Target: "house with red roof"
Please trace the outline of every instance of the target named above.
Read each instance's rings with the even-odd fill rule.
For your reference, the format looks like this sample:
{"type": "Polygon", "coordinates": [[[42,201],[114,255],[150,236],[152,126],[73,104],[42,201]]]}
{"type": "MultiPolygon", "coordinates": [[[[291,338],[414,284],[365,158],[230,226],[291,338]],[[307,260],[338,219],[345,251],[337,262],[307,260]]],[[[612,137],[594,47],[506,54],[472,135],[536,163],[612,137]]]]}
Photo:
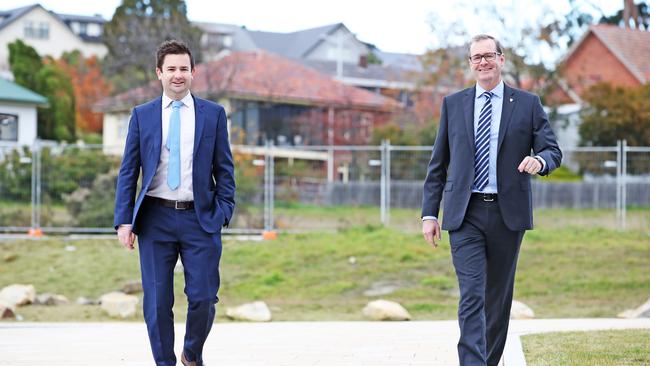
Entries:
{"type": "Polygon", "coordinates": [[[607,82],[617,86],[639,86],[650,81],[650,32],[641,30],[622,28],[614,25],[599,24],[590,27],[580,40],[576,42],[562,59],[560,65],[561,82],[556,91],[549,96],[549,101],[555,104],[582,103],[581,96],[590,86],[600,82],[607,82]]]}
{"type": "Polygon", "coordinates": [[[564,147],[576,147],[579,141],[578,126],[580,122],[578,114],[583,104],[582,96],[585,91],[595,84],[602,82],[606,82],[616,86],[634,87],[642,85],[650,81],[650,32],[636,29],[623,28],[613,25],[599,24],[591,26],[579,40],[575,43],[561,60],[558,69],[560,77],[556,86],[546,97],[546,103],[557,108],[559,119],[566,121],[562,130],[558,131],[560,145],[564,147]]]}
{"type": "MultiPolygon", "coordinates": [[[[391,98],[343,83],[295,61],[264,51],[235,52],[216,60],[198,65],[191,90],[196,95],[222,104],[226,109],[233,144],[264,145],[266,140],[271,140],[278,146],[329,145],[354,145],[367,144],[371,138],[373,128],[388,121],[392,113],[402,108],[400,103],[391,98]]],[[[127,91],[99,102],[95,106],[96,110],[104,113],[103,143],[112,152],[121,153],[125,142],[130,111],[135,106],[161,95],[162,91],[159,81],[153,81],[149,85],[127,91]]]]}

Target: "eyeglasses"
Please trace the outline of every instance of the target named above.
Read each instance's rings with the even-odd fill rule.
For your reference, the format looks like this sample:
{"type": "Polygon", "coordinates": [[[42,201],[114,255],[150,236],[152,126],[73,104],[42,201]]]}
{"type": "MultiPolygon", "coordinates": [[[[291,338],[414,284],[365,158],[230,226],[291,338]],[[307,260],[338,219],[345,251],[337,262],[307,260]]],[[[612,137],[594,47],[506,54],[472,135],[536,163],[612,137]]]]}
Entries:
{"type": "Polygon", "coordinates": [[[491,53],[479,54],[473,55],[469,57],[469,61],[470,60],[472,64],[479,64],[483,58],[488,62],[494,61],[496,59],[497,55],[502,55],[502,53],[498,52],[489,52],[491,53]]]}

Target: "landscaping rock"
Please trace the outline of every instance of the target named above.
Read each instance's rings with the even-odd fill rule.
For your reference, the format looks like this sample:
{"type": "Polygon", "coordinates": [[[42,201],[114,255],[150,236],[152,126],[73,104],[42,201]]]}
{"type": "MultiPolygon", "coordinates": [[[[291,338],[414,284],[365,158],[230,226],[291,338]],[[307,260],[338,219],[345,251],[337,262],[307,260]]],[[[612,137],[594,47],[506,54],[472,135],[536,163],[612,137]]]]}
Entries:
{"type": "Polygon", "coordinates": [[[618,318],[626,318],[630,319],[637,318],[650,318],[650,299],[636,309],[630,309],[618,314],[618,318]]]}
{"type": "Polygon", "coordinates": [[[134,316],[136,312],[136,306],[139,301],[138,297],[132,295],[128,295],[120,292],[111,292],[100,297],[101,308],[108,313],[109,316],[115,317],[126,318],[134,316]]]}
{"type": "Polygon", "coordinates": [[[69,303],[69,300],[65,296],[57,294],[45,293],[40,295],[37,295],[34,304],[39,305],[53,306],[58,305],[64,305],[69,303]]]}
{"type": "Polygon", "coordinates": [[[511,308],[510,319],[533,319],[535,316],[534,311],[524,303],[514,300],[513,299],[511,308]]]}
{"type": "Polygon", "coordinates": [[[251,303],[247,303],[240,306],[231,308],[227,308],[226,312],[226,316],[232,319],[236,320],[249,321],[264,322],[271,321],[272,315],[270,310],[265,302],[261,301],[256,301],[251,303]]]}
{"type": "Polygon", "coordinates": [[[372,320],[378,320],[401,321],[410,320],[411,316],[403,306],[395,302],[384,300],[377,300],[369,303],[363,308],[362,312],[364,316],[372,320]]]}
{"type": "Polygon", "coordinates": [[[9,304],[13,306],[20,306],[29,304],[34,302],[36,298],[36,293],[35,289],[33,285],[28,285],[14,284],[3,288],[0,292],[0,299],[9,304]]]}
{"type": "Polygon", "coordinates": [[[126,294],[132,294],[142,292],[143,290],[141,281],[137,280],[133,280],[126,282],[123,286],[122,291],[126,294]]]}

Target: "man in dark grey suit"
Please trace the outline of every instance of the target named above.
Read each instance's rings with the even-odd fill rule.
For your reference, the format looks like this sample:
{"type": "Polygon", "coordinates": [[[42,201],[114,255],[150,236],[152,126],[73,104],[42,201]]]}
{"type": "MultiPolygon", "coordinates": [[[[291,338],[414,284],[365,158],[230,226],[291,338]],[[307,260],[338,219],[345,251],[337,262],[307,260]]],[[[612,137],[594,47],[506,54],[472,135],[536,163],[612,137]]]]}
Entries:
{"type": "Polygon", "coordinates": [[[560,165],[562,155],[538,96],[504,85],[501,74],[505,59],[500,42],[490,35],[479,35],[470,40],[469,65],[477,82],[474,86],[445,97],[443,101],[439,129],[424,185],[422,214],[424,238],[435,248],[441,237],[441,229],[437,219],[444,190],[444,217],[442,228],[449,231],[453,264],[459,281],[460,297],[458,313],[460,332],[458,351],[461,366],[474,365],[497,365],[502,355],[507,334],[517,258],[524,231],[532,228],[531,174],[546,175],[560,165]]]}

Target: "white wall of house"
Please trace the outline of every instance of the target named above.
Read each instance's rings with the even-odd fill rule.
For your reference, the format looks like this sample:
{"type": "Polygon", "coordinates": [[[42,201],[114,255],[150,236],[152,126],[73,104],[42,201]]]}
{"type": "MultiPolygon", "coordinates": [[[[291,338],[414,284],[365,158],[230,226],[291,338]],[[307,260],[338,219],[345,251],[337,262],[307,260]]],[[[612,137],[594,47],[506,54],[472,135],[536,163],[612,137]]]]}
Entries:
{"type": "Polygon", "coordinates": [[[0,31],[0,73],[9,70],[8,56],[9,56],[8,44],[20,39],[25,43],[35,48],[38,53],[42,56],[49,55],[58,58],[65,51],[80,50],[84,56],[96,55],[102,58],[107,52],[106,46],[102,44],[85,42],[71,31],[64,23],[41,7],[35,7],[34,9],[15,20],[0,31]],[[25,35],[25,27],[30,24],[37,28],[46,24],[49,35],[47,38],[36,38],[25,35]]]}
{"type": "Polygon", "coordinates": [[[16,142],[3,141],[2,144],[32,145],[37,136],[37,108],[33,105],[20,104],[16,103],[0,102],[0,114],[18,115],[18,131],[17,133],[18,141],[16,142]]]}
{"type": "Polygon", "coordinates": [[[112,112],[110,113],[106,112],[103,117],[103,124],[102,141],[104,153],[112,155],[122,155],[124,150],[130,116],[130,112],[112,112]]]}
{"type": "Polygon", "coordinates": [[[369,50],[366,45],[357,40],[351,32],[344,28],[340,28],[332,34],[327,36],[327,40],[323,41],[307,55],[305,59],[314,60],[329,60],[334,61],[338,60],[340,52],[344,63],[358,63],[360,56],[367,54],[369,50]],[[339,38],[342,43],[341,52],[338,47],[338,46],[339,38]]]}
{"type": "Polygon", "coordinates": [[[560,148],[564,150],[570,150],[579,146],[580,140],[579,128],[581,123],[580,114],[581,106],[578,104],[568,104],[557,107],[557,114],[553,126],[560,148]]]}

